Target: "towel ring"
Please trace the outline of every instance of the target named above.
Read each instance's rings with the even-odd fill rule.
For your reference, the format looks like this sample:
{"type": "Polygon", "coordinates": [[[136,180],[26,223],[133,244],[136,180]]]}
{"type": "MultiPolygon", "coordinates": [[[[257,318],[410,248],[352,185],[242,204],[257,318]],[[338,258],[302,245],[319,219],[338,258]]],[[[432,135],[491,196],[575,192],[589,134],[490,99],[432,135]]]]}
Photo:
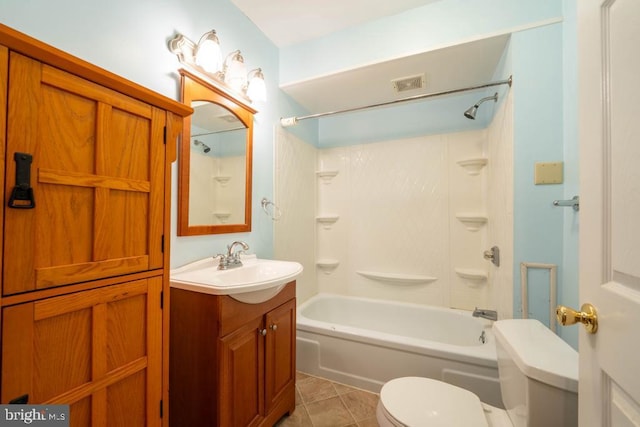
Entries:
{"type": "Polygon", "coordinates": [[[277,221],[281,218],[282,214],[280,209],[271,201],[264,197],[261,201],[261,205],[263,210],[273,221],[277,221]],[[269,206],[271,206],[271,210],[270,211],[269,206]]]}

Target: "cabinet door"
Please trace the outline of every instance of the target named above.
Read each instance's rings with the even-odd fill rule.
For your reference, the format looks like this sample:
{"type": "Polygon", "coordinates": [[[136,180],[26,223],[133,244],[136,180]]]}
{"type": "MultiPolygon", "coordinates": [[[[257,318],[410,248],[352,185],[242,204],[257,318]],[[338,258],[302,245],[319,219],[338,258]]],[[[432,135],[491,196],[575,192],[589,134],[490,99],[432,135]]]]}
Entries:
{"type": "MultiPolygon", "coordinates": [[[[8,49],[0,44],[0,189],[4,189],[5,175],[5,168],[4,164],[6,143],[6,129],[7,107],[6,103],[7,99],[8,81],[8,63],[9,53],[8,49]]],[[[0,208],[0,224],[4,224],[4,208],[0,208]]],[[[3,258],[2,255],[3,250],[0,246],[0,271],[2,271],[3,258]]],[[[3,231],[1,226],[0,229],[0,242],[3,241],[3,231]]],[[[2,280],[0,276],[0,284],[2,280]]]]}
{"type": "Polygon", "coordinates": [[[264,412],[264,342],[262,317],[248,323],[220,340],[220,397],[219,426],[234,427],[257,426],[262,421],[264,412]]]}
{"type": "Polygon", "coordinates": [[[161,276],[3,308],[2,379],[1,403],[5,403],[28,393],[30,404],[70,404],[71,426],[113,427],[160,426],[162,327],[160,299],[162,280],[161,276]]]}
{"type": "Polygon", "coordinates": [[[296,323],[295,314],[296,305],[294,299],[267,313],[265,320],[267,329],[266,342],[265,370],[266,382],[265,396],[267,413],[283,396],[288,390],[293,398],[291,404],[292,410],[295,405],[294,389],[295,385],[295,359],[296,323]]]}
{"type": "Polygon", "coordinates": [[[30,178],[35,200],[34,209],[5,209],[5,225],[3,291],[6,295],[159,268],[163,266],[162,254],[164,162],[165,150],[163,142],[166,115],[164,111],[60,70],[11,52],[9,63],[9,78],[5,198],[5,207],[16,184],[15,152],[33,155],[30,178]]]}

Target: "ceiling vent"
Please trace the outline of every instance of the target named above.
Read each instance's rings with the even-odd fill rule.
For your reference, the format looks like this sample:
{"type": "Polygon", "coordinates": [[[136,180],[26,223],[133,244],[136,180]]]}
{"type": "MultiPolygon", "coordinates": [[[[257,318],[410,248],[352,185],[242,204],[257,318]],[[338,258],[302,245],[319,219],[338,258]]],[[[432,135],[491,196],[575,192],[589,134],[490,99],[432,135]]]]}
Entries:
{"type": "Polygon", "coordinates": [[[420,89],[425,88],[425,77],[424,73],[419,75],[409,76],[391,80],[395,91],[399,93],[411,90],[420,89]]]}

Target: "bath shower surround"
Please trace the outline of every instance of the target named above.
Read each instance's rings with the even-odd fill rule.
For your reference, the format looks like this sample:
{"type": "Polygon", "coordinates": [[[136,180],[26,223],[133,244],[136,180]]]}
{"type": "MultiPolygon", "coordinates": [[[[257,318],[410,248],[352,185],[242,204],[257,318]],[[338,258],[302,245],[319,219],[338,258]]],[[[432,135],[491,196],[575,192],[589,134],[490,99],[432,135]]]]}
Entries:
{"type": "Polygon", "coordinates": [[[496,283],[488,277],[493,265],[483,258],[483,253],[489,246],[488,230],[492,224],[487,212],[487,171],[491,166],[485,155],[488,143],[486,130],[437,135],[326,149],[301,149],[309,146],[282,129],[278,138],[282,164],[277,166],[285,176],[279,182],[278,200],[289,216],[312,217],[311,230],[304,224],[276,223],[276,255],[282,259],[298,259],[315,249],[308,243],[316,241],[315,258],[312,265],[305,264],[305,272],[317,267],[316,278],[307,286],[322,292],[413,302],[429,305],[472,310],[477,307],[504,309],[492,306],[492,293],[496,283]],[[289,202],[296,195],[306,191],[305,197],[312,197],[315,189],[317,203],[310,204],[289,202]],[[309,174],[314,189],[298,189],[302,178],[286,179],[295,173],[304,176],[309,174]],[[287,252],[287,248],[303,240],[299,250],[287,252]],[[422,281],[401,280],[402,277],[426,278],[422,281]],[[470,169],[467,162],[477,160],[475,169],[470,169]],[[302,165],[316,169],[301,171],[302,165]]]}

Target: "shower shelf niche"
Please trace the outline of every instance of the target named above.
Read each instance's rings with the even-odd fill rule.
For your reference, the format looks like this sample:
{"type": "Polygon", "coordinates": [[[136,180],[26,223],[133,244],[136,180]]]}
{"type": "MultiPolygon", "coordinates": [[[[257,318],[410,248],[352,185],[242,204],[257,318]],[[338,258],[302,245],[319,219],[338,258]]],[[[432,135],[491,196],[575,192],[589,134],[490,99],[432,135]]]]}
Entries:
{"type": "Polygon", "coordinates": [[[485,281],[488,277],[488,273],[485,271],[477,269],[468,269],[456,268],[455,273],[459,276],[464,279],[476,281],[485,281]]]}
{"type": "Polygon", "coordinates": [[[213,179],[220,184],[222,185],[220,186],[226,186],[230,180],[231,178],[231,176],[227,176],[219,175],[217,176],[213,176],[213,179]]]}
{"type": "Polygon", "coordinates": [[[325,170],[321,171],[317,171],[316,173],[317,177],[321,179],[324,184],[330,184],[332,179],[336,176],[338,175],[339,171],[337,170],[325,170]]]}
{"type": "Polygon", "coordinates": [[[471,176],[479,175],[480,171],[486,166],[488,162],[488,158],[472,158],[470,159],[461,160],[457,162],[460,166],[464,168],[468,175],[473,175],[471,176]]]}
{"type": "Polygon", "coordinates": [[[222,224],[228,223],[227,222],[231,214],[230,212],[213,212],[214,216],[218,218],[222,224]]]}
{"type": "Polygon", "coordinates": [[[322,225],[324,229],[328,230],[332,228],[333,224],[338,221],[339,217],[338,215],[321,215],[317,217],[316,216],[316,221],[322,225]]]}
{"type": "Polygon", "coordinates": [[[488,219],[486,215],[478,213],[462,213],[460,214],[456,214],[457,219],[464,224],[465,228],[469,231],[475,232],[479,230],[483,226],[486,224],[488,219]]]}
{"type": "Polygon", "coordinates": [[[334,259],[319,259],[316,263],[317,267],[321,269],[326,275],[330,274],[338,267],[339,263],[339,261],[334,259]]]}
{"type": "Polygon", "coordinates": [[[368,271],[356,271],[356,273],[369,279],[383,282],[387,282],[404,285],[408,285],[430,283],[436,281],[436,277],[420,275],[413,275],[401,273],[387,273],[368,271]]]}

